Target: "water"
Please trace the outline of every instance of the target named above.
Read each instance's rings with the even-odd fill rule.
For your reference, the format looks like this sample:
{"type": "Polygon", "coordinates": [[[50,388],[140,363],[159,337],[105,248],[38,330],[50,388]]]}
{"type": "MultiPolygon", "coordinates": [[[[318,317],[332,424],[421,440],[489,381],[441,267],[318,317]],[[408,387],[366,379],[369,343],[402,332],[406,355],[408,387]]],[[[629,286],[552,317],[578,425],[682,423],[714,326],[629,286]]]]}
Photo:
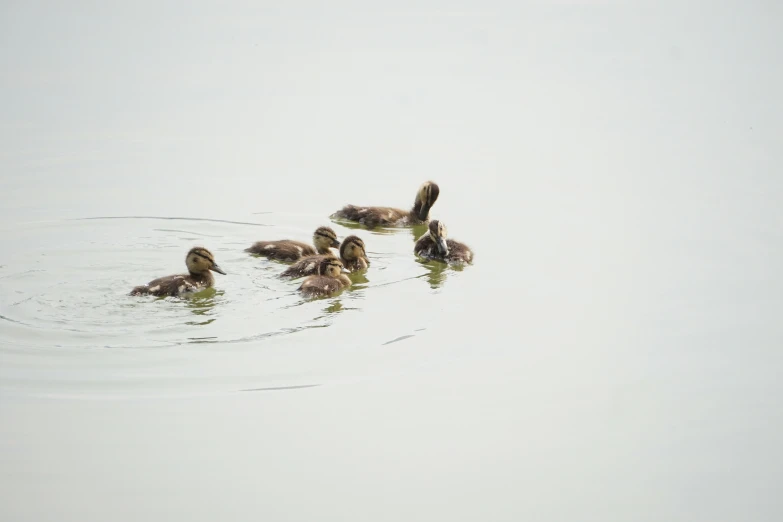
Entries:
{"type": "Polygon", "coordinates": [[[191,364],[208,365],[216,350],[259,357],[251,365],[261,368],[268,362],[262,346],[285,346],[289,336],[293,343],[314,342],[325,346],[342,343],[333,341],[352,331],[349,341],[377,347],[426,331],[437,318],[428,313],[427,299],[441,299],[447,282],[465,280],[466,270],[416,258],[413,254],[414,238],[424,234],[424,227],[399,229],[357,230],[326,219],[302,214],[250,214],[242,221],[174,217],[136,216],[97,217],[18,223],[8,233],[9,242],[29,244],[6,258],[2,279],[5,292],[2,308],[5,365],[2,370],[5,392],[41,395],[90,395],[108,382],[113,384],[100,395],[133,393],[140,381],[167,395],[233,390],[262,384],[272,386],[298,377],[284,374],[279,376],[247,375],[247,365],[237,365],[205,382],[185,373],[174,378],[167,372],[172,362],[178,367],[191,364]],[[335,228],[341,239],[353,233],[365,238],[373,269],[352,274],[353,287],[326,299],[305,299],[296,291],[303,279],[287,280],[277,277],[289,264],[247,255],[243,249],[259,239],[297,238],[308,242],[315,227],[322,222],[335,228]],[[228,275],[216,275],[216,285],[189,298],[129,297],[128,290],[157,276],[184,272],[184,253],[194,244],[208,245],[228,275]],[[129,370],[127,357],[139,353],[152,366],[142,373],[137,366],[129,370]],[[32,361],[52,360],[54,368],[38,368],[34,380],[24,370],[32,361]],[[75,368],[66,372],[60,360],[65,354],[75,368]],[[325,327],[346,328],[342,333],[326,333],[325,327]],[[388,326],[384,315],[395,319],[388,326]]]}
{"type": "Polygon", "coordinates": [[[98,7],[6,4],[0,7],[0,480],[1,520],[441,520],[778,520],[783,510],[774,485],[779,484],[781,304],[781,139],[780,9],[770,4],[625,6],[611,3],[553,3],[431,7],[218,5],[98,7]],[[338,296],[307,301],[277,275],[286,267],[242,252],[256,240],[289,238],[307,241],[320,224],[364,238],[372,265],[338,296]],[[422,229],[373,230],[332,222],[328,216],[346,203],[409,207],[420,183],[434,179],[442,190],[431,214],[477,254],[473,266],[457,269],[416,259],[411,250],[422,229]],[[184,255],[194,244],[209,247],[227,275],[216,274],[215,287],[190,299],[129,297],[131,287],[184,269],[184,255]]]}

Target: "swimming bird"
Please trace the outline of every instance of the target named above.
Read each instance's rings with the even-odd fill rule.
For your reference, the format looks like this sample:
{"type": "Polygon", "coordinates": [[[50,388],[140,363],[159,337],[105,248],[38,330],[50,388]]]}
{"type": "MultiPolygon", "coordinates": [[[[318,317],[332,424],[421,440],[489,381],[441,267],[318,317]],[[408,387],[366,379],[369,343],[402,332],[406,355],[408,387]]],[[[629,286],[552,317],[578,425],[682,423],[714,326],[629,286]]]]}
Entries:
{"type": "MultiPolygon", "coordinates": [[[[366,268],[370,265],[366,253],[365,246],[363,240],[353,234],[345,238],[340,245],[339,251],[340,255],[340,260],[346,269],[352,272],[366,268]]],[[[326,257],[335,257],[332,253],[324,255],[315,255],[302,258],[285,270],[279,277],[297,278],[304,276],[316,274],[321,263],[326,257]]]]}
{"type": "Polygon", "coordinates": [[[351,281],[342,271],[344,267],[341,261],[335,257],[331,256],[326,256],[318,265],[317,274],[308,276],[297,289],[307,296],[321,296],[328,295],[351,286],[351,281]]]}
{"type": "Polygon", "coordinates": [[[468,246],[462,243],[451,239],[447,239],[447,229],[444,223],[438,220],[433,220],[429,222],[428,232],[419,238],[415,244],[414,250],[415,254],[428,259],[434,259],[448,262],[459,263],[471,263],[473,259],[473,252],[468,246]]]}
{"type": "Polygon", "coordinates": [[[136,296],[143,295],[166,296],[176,296],[196,292],[213,286],[214,278],[210,271],[214,271],[224,275],[226,274],[215,262],[213,254],[204,247],[193,247],[186,256],[186,264],[189,274],[167,276],[152,280],[146,285],[138,286],[132,289],[130,295],[136,296]]]}
{"type": "Polygon", "coordinates": [[[340,244],[334,231],[329,227],[322,226],[317,228],[313,235],[313,241],[314,247],[305,243],[293,240],[261,241],[255,243],[244,251],[247,252],[264,256],[268,258],[283,261],[295,261],[305,256],[330,253],[330,247],[338,248],[340,244]]]}
{"type": "Polygon", "coordinates": [[[400,209],[387,207],[374,207],[347,205],[333,214],[331,218],[340,218],[355,221],[366,226],[371,229],[379,225],[394,226],[405,226],[426,223],[429,217],[429,212],[439,196],[439,186],[430,180],[421,185],[417,193],[413,207],[408,211],[400,209]]]}

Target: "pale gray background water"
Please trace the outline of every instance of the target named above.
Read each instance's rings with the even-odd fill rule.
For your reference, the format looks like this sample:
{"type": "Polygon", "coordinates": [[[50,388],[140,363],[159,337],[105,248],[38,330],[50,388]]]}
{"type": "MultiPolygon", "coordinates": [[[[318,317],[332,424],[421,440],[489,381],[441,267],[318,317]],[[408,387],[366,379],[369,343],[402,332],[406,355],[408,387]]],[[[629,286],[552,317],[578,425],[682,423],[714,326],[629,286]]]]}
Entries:
{"type": "MultiPolygon", "coordinates": [[[[768,521],[781,520],[781,344],[781,162],[783,9],[774,2],[625,2],[577,0],[529,3],[474,2],[318,3],[88,3],[2,2],[0,9],[0,520],[309,520],[768,521]],[[417,186],[428,178],[439,182],[442,194],[432,213],[476,251],[476,265],[457,272],[419,263],[412,256],[414,234],[356,232],[366,240],[373,265],[353,289],[335,298],[306,303],[274,275],[283,267],[248,257],[241,250],[257,239],[306,238],[344,203],[410,206],[417,186]],[[191,302],[128,298],[129,287],[183,269],[184,252],[198,242],[211,248],[229,276],[218,276],[215,293],[191,302]]],[[[335,223],[340,238],[354,231],[335,223]]]]}

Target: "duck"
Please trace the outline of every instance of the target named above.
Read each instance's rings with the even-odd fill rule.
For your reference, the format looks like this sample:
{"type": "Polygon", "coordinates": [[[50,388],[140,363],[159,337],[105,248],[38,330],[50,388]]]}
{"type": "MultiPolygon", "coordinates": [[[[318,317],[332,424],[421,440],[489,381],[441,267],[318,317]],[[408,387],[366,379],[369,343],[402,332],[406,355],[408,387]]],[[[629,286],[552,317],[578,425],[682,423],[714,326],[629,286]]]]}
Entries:
{"type": "Polygon", "coordinates": [[[428,226],[428,232],[416,241],[414,249],[414,253],[425,258],[439,260],[451,263],[472,263],[473,257],[473,252],[468,246],[462,243],[451,239],[447,239],[448,234],[446,225],[442,222],[438,220],[431,220],[428,226]]]}
{"type": "Polygon", "coordinates": [[[357,222],[372,229],[380,225],[389,226],[407,226],[427,223],[429,218],[429,212],[439,196],[439,187],[434,181],[427,181],[420,186],[413,206],[410,211],[388,207],[376,207],[347,205],[333,214],[332,218],[339,218],[357,222]]]}
{"type": "Polygon", "coordinates": [[[155,279],[145,285],[137,286],[131,290],[130,295],[135,296],[147,295],[162,296],[179,296],[196,292],[214,286],[214,278],[211,271],[226,275],[225,271],[219,267],[215,261],[214,256],[209,250],[203,247],[195,247],[190,249],[186,257],[186,264],[189,274],[172,275],[155,279]]]}
{"type": "MultiPolygon", "coordinates": [[[[364,269],[369,266],[369,259],[367,258],[364,241],[357,236],[352,235],[345,238],[340,245],[339,251],[342,264],[348,271],[352,272],[364,269]]],[[[304,257],[285,270],[280,276],[286,278],[296,278],[316,274],[320,265],[324,259],[330,256],[335,257],[332,253],[323,255],[315,255],[304,257]]]]}
{"type": "Polygon", "coordinates": [[[351,286],[351,281],[342,271],[344,266],[340,260],[335,257],[327,256],[318,263],[317,274],[308,276],[297,289],[307,296],[325,296],[351,286]]]}
{"type": "Polygon", "coordinates": [[[317,228],[313,235],[313,246],[298,241],[292,240],[260,241],[255,243],[244,251],[247,252],[264,256],[270,259],[292,262],[298,260],[302,257],[319,254],[329,254],[331,247],[338,248],[340,245],[334,230],[329,227],[323,226],[317,228]]]}

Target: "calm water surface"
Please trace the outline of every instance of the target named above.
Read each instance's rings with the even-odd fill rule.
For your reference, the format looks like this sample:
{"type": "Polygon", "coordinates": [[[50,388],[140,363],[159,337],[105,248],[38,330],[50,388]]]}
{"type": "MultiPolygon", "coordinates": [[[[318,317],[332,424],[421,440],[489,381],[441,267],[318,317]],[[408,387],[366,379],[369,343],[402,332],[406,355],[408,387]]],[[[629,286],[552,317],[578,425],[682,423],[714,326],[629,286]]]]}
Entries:
{"type": "Polygon", "coordinates": [[[639,4],[632,7],[610,2],[487,3],[477,6],[222,5],[72,6],[8,3],[0,7],[0,459],[0,520],[321,520],[772,521],[781,519],[781,388],[783,219],[781,208],[781,9],[769,3],[639,4]],[[338,296],[307,301],[295,291],[299,283],[276,277],[286,267],[242,252],[256,240],[289,238],[307,241],[321,224],[364,238],[372,265],[338,296]],[[422,229],[367,230],[328,220],[345,203],[410,207],[418,186],[429,178],[440,184],[441,194],[431,213],[476,252],[475,264],[459,270],[417,260],[411,250],[422,229]],[[184,269],[184,254],[195,244],[210,248],[228,275],[217,275],[215,288],[188,299],[128,297],[131,287],[184,269]]]}
{"type": "MultiPolygon", "coordinates": [[[[244,387],[311,384],[352,373],[355,361],[336,364],[328,361],[347,346],[384,347],[438,329],[444,303],[467,290],[454,294],[446,285],[467,284],[480,297],[480,277],[471,284],[471,271],[419,259],[413,255],[413,241],[427,230],[423,227],[358,231],[324,217],[295,213],[255,212],[243,216],[248,221],[170,216],[105,216],[15,223],[4,235],[15,246],[2,267],[4,294],[2,309],[3,382],[5,394],[32,394],[37,396],[90,395],[101,389],[100,396],[135,394],[170,395],[236,390],[244,387]],[[293,238],[309,242],[314,229],[321,224],[331,225],[341,238],[354,233],[364,238],[373,268],[350,275],[354,286],[331,298],[305,299],[296,291],[302,280],[285,280],[277,277],[289,264],[255,257],[242,251],[255,240],[293,238]],[[229,275],[217,277],[216,286],[188,298],[128,297],[129,288],[158,276],[184,272],[184,254],[193,245],[206,245],[229,275]],[[322,353],[303,368],[279,368],[269,364],[269,350],[293,350],[302,345],[318,345],[322,353]],[[216,353],[225,360],[232,352],[244,362],[204,375],[201,371],[212,366],[216,353]]],[[[287,203],[297,208],[299,202],[293,197],[287,203]]],[[[289,353],[293,360],[308,356],[289,353]]]]}

